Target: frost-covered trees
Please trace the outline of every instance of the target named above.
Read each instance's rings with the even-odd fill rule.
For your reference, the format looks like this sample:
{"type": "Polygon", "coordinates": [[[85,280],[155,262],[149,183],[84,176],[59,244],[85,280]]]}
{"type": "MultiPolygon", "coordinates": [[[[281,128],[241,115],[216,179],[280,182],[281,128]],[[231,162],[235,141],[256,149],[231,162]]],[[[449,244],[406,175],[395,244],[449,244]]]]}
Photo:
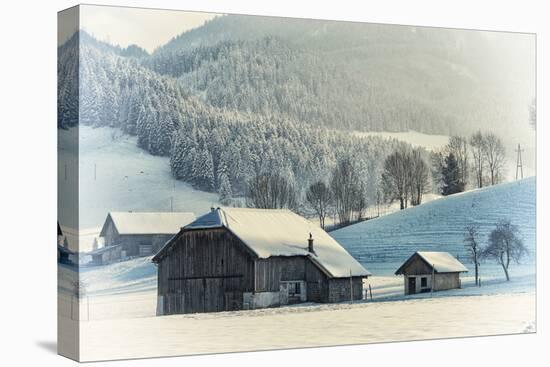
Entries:
{"type": "Polygon", "coordinates": [[[125,50],[100,42],[82,32],[79,44],[68,44],[60,49],[60,57],[65,61],[60,68],[60,80],[66,80],[60,88],[60,127],[73,126],[79,122],[88,125],[120,128],[124,133],[136,136],[138,146],[151,154],[169,157],[171,172],[176,179],[189,183],[200,190],[218,193],[223,201],[248,196],[250,183],[262,173],[275,172],[286,179],[301,200],[311,184],[321,180],[328,181],[338,162],[338,157],[351,156],[359,181],[349,219],[363,217],[367,202],[375,202],[384,160],[389,153],[406,144],[377,137],[358,137],[351,133],[327,128],[336,124],[343,129],[354,126],[356,122],[368,119],[369,123],[376,124],[381,112],[376,110],[345,111],[345,107],[362,105],[345,98],[344,84],[329,80],[333,70],[327,70],[320,59],[307,57],[311,69],[302,68],[294,50],[275,39],[263,39],[248,45],[230,43],[194,49],[172,55],[159,53],[149,56],[142,52],[125,50]],[[80,51],[80,102],[71,103],[71,96],[78,95],[78,64],[69,57],[75,51],[80,51]],[[323,81],[311,70],[323,69],[323,81]],[[298,74],[305,78],[296,79],[289,76],[298,74]],[[218,79],[210,77],[223,70],[218,79]],[[291,70],[285,61],[294,62],[291,70]],[[326,106],[338,104],[338,110],[326,106]],[[334,87],[329,96],[327,87],[334,87]]]}
{"type": "Polygon", "coordinates": [[[206,192],[207,191],[212,191],[215,186],[214,175],[214,171],[212,157],[209,150],[203,148],[195,155],[194,160],[192,166],[191,174],[193,178],[193,183],[198,187],[204,188],[206,192]]]}
{"type": "Polygon", "coordinates": [[[277,173],[264,173],[254,177],[249,183],[246,201],[247,206],[256,208],[269,209],[280,209],[284,208],[295,209],[297,205],[296,193],[294,187],[282,176],[277,173]]]}
{"type": "Polygon", "coordinates": [[[502,181],[503,176],[504,164],[506,153],[502,140],[495,133],[487,133],[485,134],[479,131],[474,133],[470,139],[470,145],[472,148],[472,152],[474,163],[474,170],[476,175],[477,187],[482,188],[487,180],[490,185],[494,185],[502,181]],[[488,172],[488,177],[485,176],[488,172]]]}
{"type": "Polygon", "coordinates": [[[503,269],[507,281],[510,281],[509,270],[509,266],[512,261],[519,263],[522,258],[528,254],[528,251],[523,242],[517,225],[512,224],[510,220],[505,219],[498,222],[495,229],[490,233],[487,247],[483,250],[482,254],[483,258],[495,260],[503,269]]]}
{"type": "Polygon", "coordinates": [[[401,149],[394,152],[387,157],[384,163],[384,170],[382,174],[382,186],[385,200],[389,202],[399,201],[401,210],[407,208],[410,189],[410,158],[408,153],[405,149],[401,149]]]}
{"type": "Polygon", "coordinates": [[[330,188],[332,192],[336,213],[337,213],[341,224],[348,224],[351,222],[353,213],[356,212],[360,216],[366,205],[366,200],[364,196],[364,186],[359,175],[355,164],[348,156],[339,160],[333,170],[330,181],[330,188]]]}
{"type": "Polygon", "coordinates": [[[487,166],[489,172],[490,184],[494,185],[500,182],[502,179],[505,157],[505,149],[501,139],[497,135],[493,133],[487,133],[484,139],[485,141],[485,146],[484,155],[487,166]]]}
{"type": "Polygon", "coordinates": [[[463,186],[466,187],[468,182],[468,178],[470,169],[469,160],[469,147],[468,140],[461,136],[454,135],[449,138],[449,142],[445,148],[446,154],[452,153],[456,160],[459,174],[459,178],[463,186]]]}
{"type": "Polygon", "coordinates": [[[417,205],[421,204],[423,195],[429,190],[430,184],[429,179],[430,175],[430,171],[424,157],[425,152],[421,148],[411,149],[402,147],[395,151],[387,157],[384,163],[384,169],[381,178],[381,182],[383,194],[385,201],[390,202],[399,201],[400,205],[400,209],[405,209],[409,203],[412,205],[417,205]]]}
{"type": "Polygon", "coordinates": [[[485,162],[484,157],[486,148],[485,145],[485,139],[480,130],[472,135],[469,141],[472,151],[474,167],[474,170],[476,178],[476,186],[481,189],[484,185],[484,174],[485,162]]]}
{"type": "Polygon", "coordinates": [[[321,228],[325,229],[325,220],[329,212],[329,209],[332,204],[333,200],[333,194],[326,183],[322,181],[318,181],[310,185],[306,193],[306,198],[307,202],[311,208],[313,208],[318,217],[321,228]]]}
{"type": "Polygon", "coordinates": [[[230,181],[228,175],[224,172],[222,172],[219,176],[218,180],[219,184],[219,188],[218,191],[220,202],[224,205],[229,205],[233,196],[233,194],[230,181]]]}
{"type": "Polygon", "coordinates": [[[428,165],[425,161],[422,150],[420,148],[416,148],[410,152],[410,168],[409,166],[410,174],[410,202],[412,206],[420,205],[422,202],[423,195],[428,192],[430,187],[429,178],[430,171],[428,165]]]}

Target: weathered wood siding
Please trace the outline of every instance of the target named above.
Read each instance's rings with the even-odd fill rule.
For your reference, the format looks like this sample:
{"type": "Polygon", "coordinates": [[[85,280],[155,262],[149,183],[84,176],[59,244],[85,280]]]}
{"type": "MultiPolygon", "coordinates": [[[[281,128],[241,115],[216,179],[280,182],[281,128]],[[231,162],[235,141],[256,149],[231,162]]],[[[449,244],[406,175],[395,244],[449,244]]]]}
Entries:
{"type": "Polygon", "coordinates": [[[328,278],[312,261],[308,260],[305,268],[306,272],[306,276],[305,278],[307,286],[307,300],[311,302],[319,302],[324,303],[329,302],[328,297],[328,278]]]}
{"type": "Polygon", "coordinates": [[[453,289],[461,287],[459,273],[455,272],[456,273],[435,273],[434,280],[435,284],[434,289],[435,291],[453,289]]]}
{"type": "Polygon", "coordinates": [[[432,269],[420,256],[416,255],[413,259],[403,270],[403,274],[408,275],[421,275],[430,274],[432,273],[432,269]]]}
{"type": "Polygon", "coordinates": [[[240,241],[228,231],[224,229],[185,231],[176,239],[176,243],[172,246],[158,264],[158,295],[163,298],[159,303],[163,309],[158,313],[165,314],[205,312],[212,312],[238,309],[242,309],[242,293],[254,291],[254,261],[253,256],[240,241]]]}
{"type": "Polygon", "coordinates": [[[328,300],[327,302],[331,303],[351,301],[351,292],[353,292],[353,300],[361,300],[363,297],[363,279],[358,277],[354,277],[350,283],[350,278],[338,278],[330,279],[328,283],[329,287],[328,294],[328,300]]]}

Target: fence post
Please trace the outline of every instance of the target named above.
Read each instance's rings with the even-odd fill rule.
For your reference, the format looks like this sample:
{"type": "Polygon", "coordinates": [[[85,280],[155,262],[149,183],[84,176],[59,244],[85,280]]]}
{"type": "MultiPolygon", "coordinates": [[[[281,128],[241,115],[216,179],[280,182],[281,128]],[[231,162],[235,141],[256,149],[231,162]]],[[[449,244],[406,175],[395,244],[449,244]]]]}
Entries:
{"type": "Polygon", "coordinates": [[[372,291],[371,284],[369,283],[370,300],[372,301],[373,300],[372,291]]]}

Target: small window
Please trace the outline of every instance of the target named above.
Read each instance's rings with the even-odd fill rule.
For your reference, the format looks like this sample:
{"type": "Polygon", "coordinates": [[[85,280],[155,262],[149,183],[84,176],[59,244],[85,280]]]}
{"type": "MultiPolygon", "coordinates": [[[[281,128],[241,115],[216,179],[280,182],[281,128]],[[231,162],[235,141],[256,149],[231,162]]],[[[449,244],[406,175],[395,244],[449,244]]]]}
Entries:
{"type": "Polygon", "coordinates": [[[427,277],[422,277],[421,280],[421,287],[427,287],[427,277]]]}
{"type": "Polygon", "coordinates": [[[300,295],[301,293],[301,284],[298,282],[291,282],[289,283],[288,284],[288,294],[291,296],[296,295],[300,295]]]}

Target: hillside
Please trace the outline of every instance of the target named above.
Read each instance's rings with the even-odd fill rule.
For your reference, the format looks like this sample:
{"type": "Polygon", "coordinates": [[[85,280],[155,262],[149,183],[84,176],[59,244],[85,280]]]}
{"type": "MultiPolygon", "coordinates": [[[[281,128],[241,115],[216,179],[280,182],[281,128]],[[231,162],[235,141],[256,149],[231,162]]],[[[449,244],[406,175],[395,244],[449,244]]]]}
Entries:
{"type": "Polygon", "coordinates": [[[273,111],[286,114],[309,124],[366,131],[405,131],[409,129],[432,134],[467,133],[477,129],[481,120],[487,128],[504,130],[527,118],[526,106],[534,93],[533,54],[526,52],[521,59],[509,51],[522,49],[532,40],[511,35],[448,29],[315,20],[228,15],[211,20],[203,26],[177,36],[146,59],[144,64],[161,74],[180,78],[183,86],[191,93],[200,96],[209,104],[220,107],[258,112],[273,111]]]}
{"type": "Polygon", "coordinates": [[[447,251],[464,259],[466,255],[463,242],[465,226],[471,223],[479,224],[482,243],[486,244],[487,236],[499,219],[509,219],[518,226],[533,261],[535,252],[536,200],[535,176],[523,180],[472,191],[432,201],[428,203],[334,231],[330,234],[348,250],[351,254],[368,267],[370,263],[399,263],[418,250],[432,251],[447,251]]]}
{"type": "MultiPolygon", "coordinates": [[[[60,210],[60,222],[66,226],[73,227],[78,223],[81,229],[101,227],[108,211],[179,211],[192,212],[199,215],[209,210],[211,206],[219,205],[217,195],[195,190],[187,184],[173,178],[170,171],[169,161],[167,157],[154,156],[137,147],[136,138],[124,135],[118,129],[105,127],[95,128],[80,125],[79,149],[80,169],[79,183],[80,195],[80,218],[71,217],[71,210],[60,210]]],[[[62,193],[75,185],[70,183],[66,185],[63,179],[63,164],[72,158],[69,153],[70,149],[76,138],[76,129],[60,130],[58,157],[58,181],[62,193]]],[[[59,196],[60,208],[65,206],[65,196],[59,196]]],[[[91,250],[90,246],[81,247],[81,251],[91,250]]]]}

